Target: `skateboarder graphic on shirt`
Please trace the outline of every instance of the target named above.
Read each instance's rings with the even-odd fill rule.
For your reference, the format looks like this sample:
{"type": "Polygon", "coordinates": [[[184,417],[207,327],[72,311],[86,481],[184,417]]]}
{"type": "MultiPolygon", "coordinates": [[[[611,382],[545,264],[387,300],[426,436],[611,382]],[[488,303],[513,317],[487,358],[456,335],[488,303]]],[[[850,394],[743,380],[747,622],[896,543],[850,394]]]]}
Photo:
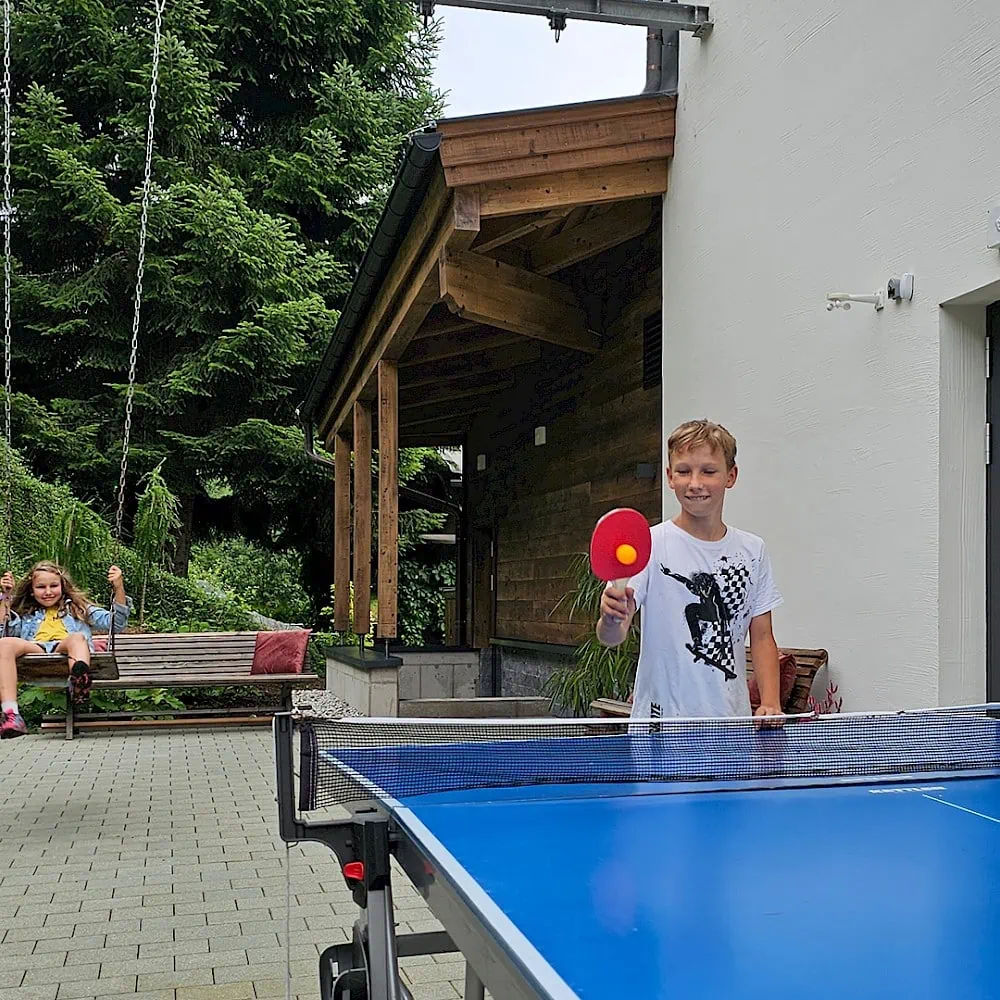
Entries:
{"type": "Polygon", "coordinates": [[[721,671],[728,680],[736,679],[730,635],[731,615],[714,575],[706,572],[694,572],[689,579],[661,565],[662,574],[683,584],[698,600],[685,606],[685,614],[692,641],[685,646],[693,654],[696,663],[700,660],[721,671]],[[704,644],[705,627],[714,627],[715,639],[711,646],[704,644]]]}

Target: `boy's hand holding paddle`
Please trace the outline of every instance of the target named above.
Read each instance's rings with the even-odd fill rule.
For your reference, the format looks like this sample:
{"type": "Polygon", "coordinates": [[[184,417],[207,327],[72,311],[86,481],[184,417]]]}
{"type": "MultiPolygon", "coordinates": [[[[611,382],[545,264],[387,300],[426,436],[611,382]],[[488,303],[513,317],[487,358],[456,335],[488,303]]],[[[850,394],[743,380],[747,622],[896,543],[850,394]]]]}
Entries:
{"type": "Polygon", "coordinates": [[[630,578],[642,571],[648,563],[651,551],[651,536],[648,521],[638,511],[628,508],[618,508],[607,513],[598,522],[592,535],[590,550],[591,568],[596,577],[608,583],[602,595],[600,608],[602,617],[609,625],[616,626],[629,619],[636,609],[633,590],[627,586],[630,578]]]}

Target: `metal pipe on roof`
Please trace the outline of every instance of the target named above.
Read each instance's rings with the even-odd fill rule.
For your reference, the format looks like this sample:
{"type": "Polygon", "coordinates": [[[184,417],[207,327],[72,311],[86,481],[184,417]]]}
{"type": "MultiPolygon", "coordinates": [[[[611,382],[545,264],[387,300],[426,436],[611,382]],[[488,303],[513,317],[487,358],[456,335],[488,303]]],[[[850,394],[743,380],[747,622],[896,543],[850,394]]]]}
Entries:
{"type": "MultiPolygon", "coordinates": [[[[676,96],[678,90],[679,68],[679,46],[680,32],[649,28],[647,35],[647,57],[646,61],[647,71],[643,93],[663,93],[676,96]]],[[[665,0],[665,2],[676,2],[676,0],[665,0]]]]}

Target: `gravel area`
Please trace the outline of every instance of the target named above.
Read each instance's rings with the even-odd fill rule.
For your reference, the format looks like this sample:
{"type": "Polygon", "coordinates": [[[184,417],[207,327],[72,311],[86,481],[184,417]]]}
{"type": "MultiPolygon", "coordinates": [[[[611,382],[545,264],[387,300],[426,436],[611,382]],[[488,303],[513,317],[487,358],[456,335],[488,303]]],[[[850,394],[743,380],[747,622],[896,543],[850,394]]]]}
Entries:
{"type": "Polygon", "coordinates": [[[334,718],[346,716],[359,716],[360,713],[330,693],[324,690],[314,689],[316,690],[293,690],[293,705],[297,708],[308,706],[310,711],[316,715],[327,718],[334,718]]]}

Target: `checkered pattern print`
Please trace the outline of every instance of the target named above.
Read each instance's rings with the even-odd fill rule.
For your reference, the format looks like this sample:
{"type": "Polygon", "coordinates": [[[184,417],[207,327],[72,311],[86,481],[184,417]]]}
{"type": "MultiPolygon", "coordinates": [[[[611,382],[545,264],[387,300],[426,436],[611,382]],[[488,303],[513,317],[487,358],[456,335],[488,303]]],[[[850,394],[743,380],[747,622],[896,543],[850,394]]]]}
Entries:
{"type": "Polygon", "coordinates": [[[730,616],[734,620],[742,616],[745,610],[745,604],[751,576],[751,567],[743,562],[736,563],[731,561],[726,557],[722,556],[714,569],[721,595],[730,616]]]}

